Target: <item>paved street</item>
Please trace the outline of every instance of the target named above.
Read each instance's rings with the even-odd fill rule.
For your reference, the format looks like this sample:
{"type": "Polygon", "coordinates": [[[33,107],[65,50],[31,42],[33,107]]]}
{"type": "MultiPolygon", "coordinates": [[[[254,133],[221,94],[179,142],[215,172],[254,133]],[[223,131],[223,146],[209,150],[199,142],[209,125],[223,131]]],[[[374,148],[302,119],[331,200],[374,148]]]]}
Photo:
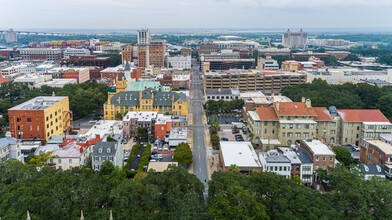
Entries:
{"type": "Polygon", "coordinates": [[[205,194],[205,198],[208,192],[208,184],[203,181],[208,178],[207,156],[205,143],[204,136],[203,113],[202,104],[202,84],[199,78],[199,73],[197,64],[195,60],[193,60],[192,78],[191,87],[191,94],[193,104],[190,108],[190,112],[193,113],[193,124],[190,126],[193,130],[193,158],[194,156],[193,165],[193,172],[204,184],[206,189],[205,194]]]}

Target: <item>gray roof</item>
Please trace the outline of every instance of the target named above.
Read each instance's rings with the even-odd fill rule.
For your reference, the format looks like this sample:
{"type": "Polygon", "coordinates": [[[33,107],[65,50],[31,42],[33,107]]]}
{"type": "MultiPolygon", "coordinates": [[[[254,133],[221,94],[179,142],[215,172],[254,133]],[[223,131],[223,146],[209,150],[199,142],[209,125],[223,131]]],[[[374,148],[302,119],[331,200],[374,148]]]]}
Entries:
{"type": "Polygon", "coordinates": [[[19,141],[16,139],[11,137],[7,137],[5,138],[0,138],[0,148],[2,148],[10,144],[15,144],[19,141]]]}
{"type": "Polygon", "coordinates": [[[23,103],[13,107],[8,110],[43,110],[59,102],[68,97],[64,96],[38,96],[40,97],[36,97],[23,103]]]}
{"type": "Polygon", "coordinates": [[[300,159],[302,163],[313,163],[312,159],[309,156],[305,151],[300,148],[299,149],[298,147],[297,152],[299,155],[299,159],[300,159]]]}
{"type": "Polygon", "coordinates": [[[265,157],[265,160],[269,163],[291,163],[291,160],[289,159],[280,152],[272,152],[274,150],[272,150],[269,152],[261,152],[264,158],[264,155],[267,155],[267,157],[265,157]],[[273,157],[272,155],[271,157],[270,153],[274,153],[273,157]]]}
{"type": "Polygon", "coordinates": [[[115,144],[115,142],[96,142],[92,155],[93,156],[112,156],[114,157],[116,153],[115,144]],[[108,150],[108,149],[110,149],[109,153],[108,150]]]}
{"type": "Polygon", "coordinates": [[[368,164],[366,165],[361,165],[361,172],[366,175],[385,175],[385,173],[383,169],[380,165],[372,164],[368,164]]]}
{"type": "Polygon", "coordinates": [[[392,141],[392,134],[387,133],[385,134],[380,134],[380,137],[384,139],[389,142],[392,141]]]}
{"type": "MultiPolygon", "coordinates": [[[[183,93],[172,92],[172,91],[168,92],[156,91],[150,88],[147,88],[141,92],[142,94],[142,99],[152,99],[152,94],[154,94],[154,101],[153,106],[172,106],[172,98],[174,95],[174,102],[177,102],[179,100],[186,102],[187,98],[185,94],[183,93]]],[[[140,92],[136,91],[127,91],[125,92],[120,92],[115,95],[111,98],[111,103],[115,105],[122,106],[139,106],[139,102],[140,92]],[[118,102],[118,98],[120,98],[120,103],[118,102]]]]}
{"type": "Polygon", "coordinates": [[[205,91],[206,95],[231,95],[232,93],[231,89],[208,89],[205,91]]]}

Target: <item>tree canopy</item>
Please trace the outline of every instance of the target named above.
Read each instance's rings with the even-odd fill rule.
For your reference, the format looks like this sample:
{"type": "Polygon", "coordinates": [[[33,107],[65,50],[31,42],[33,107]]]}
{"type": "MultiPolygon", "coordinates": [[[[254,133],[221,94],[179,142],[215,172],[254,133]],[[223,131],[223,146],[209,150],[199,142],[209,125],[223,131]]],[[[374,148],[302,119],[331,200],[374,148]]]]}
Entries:
{"type": "Polygon", "coordinates": [[[193,155],[191,150],[189,144],[185,143],[181,143],[177,145],[175,150],[174,153],[174,161],[176,161],[180,164],[184,164],[188,166],[193,163],[193,155]]]}
{"type": "Polygon", "coordinates": [[[355,85],[350,83],[346,83],[341,85],[329,85],[326,81],[319,79],[314,79],[312,83],[308,83],[294,86],[286,87],[282,88],[282,94],[288,97],[294,101],[301,101],[301,97],[305,97],[311,99],[313,107],[326,107],[335,106],[339,109],[364,109],[362,108],[370,109],[379,108],[387,118],[392,118],[392,103],[388,101],[392,100],[392,86],[385,86],[382,88],[365,83],[359,83],[355,85]]]}

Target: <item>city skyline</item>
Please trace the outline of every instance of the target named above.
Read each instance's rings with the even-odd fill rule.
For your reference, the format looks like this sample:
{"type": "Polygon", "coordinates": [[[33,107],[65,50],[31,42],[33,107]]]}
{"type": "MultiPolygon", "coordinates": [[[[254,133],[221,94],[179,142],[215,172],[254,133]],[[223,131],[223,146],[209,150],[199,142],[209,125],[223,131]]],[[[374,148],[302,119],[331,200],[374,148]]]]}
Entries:
{"type": "Polygon", "coordinates": [[[392,27],[388,21],[392,18],[388,11],[392,2],[385,0],[367,1],[361,0],[357,1],[351,0],[346,1],[328,0],[317,1],[309,0],[301,0],[297,1],[291,0],[218,0],[210,1],[204,0],[196,1],[186,0],[182,1],[176,0],[159,1],[155,0],[145,1],[133,0],[129,1],[121,0],[107,1],[99,0],[95,1],[87,0],[80,1],[72,0],[63,5],[49,0],[41,0],[32,2],[25,0],[11,2],[4,0],[0,0],[0,28],[24,29],[29,28],[55,28],[78,29],[86,28],[97,29],[109,29],[140,28],[146,26],[152,28],[265,28],[296,28],[300,27],[307,28],[341,28],[350,27],[355,28],[378,27],[392,27]],[[19,14],[15,17],[15,13],[19,14]]]}

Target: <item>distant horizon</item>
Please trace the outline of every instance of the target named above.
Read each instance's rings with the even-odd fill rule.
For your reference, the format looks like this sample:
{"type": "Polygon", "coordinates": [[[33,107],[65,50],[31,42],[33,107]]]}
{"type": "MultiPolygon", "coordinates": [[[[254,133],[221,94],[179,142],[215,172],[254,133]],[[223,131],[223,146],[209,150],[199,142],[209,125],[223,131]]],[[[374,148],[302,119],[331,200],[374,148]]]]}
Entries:
{"type": "MultiPolygon", "coordinates": [[[[162,27],[156,28],[152,27],[148,27],[152,33],[159,34],[195,34],[199,33],[218,34],[228,34],[263,33],[275,33],[279,34],[286,31],[289,29],[292,31],[299,31],[301,28],[304,32],[313,33],[322,33],[341,34],[348,33],[367,34],[372,33],[376,34],[379,33],[388,34],[388,33],[392,34],[392,26],[390,27],[331,27],[325,28],[303,27],[291,27],[261,28],[193,28],[168,28],[162,27]]],[[[60,33],[65,33],[84,34],[82,33],[97,34],[101,33],[108,34],[119,32],[116,34],[136,34],[136,31],[143,28],[72,28],[22,28],[4,27],[0,27],[0,30],[5,31],[11,28],[15,31],[47,32],[60,33]]]]}

